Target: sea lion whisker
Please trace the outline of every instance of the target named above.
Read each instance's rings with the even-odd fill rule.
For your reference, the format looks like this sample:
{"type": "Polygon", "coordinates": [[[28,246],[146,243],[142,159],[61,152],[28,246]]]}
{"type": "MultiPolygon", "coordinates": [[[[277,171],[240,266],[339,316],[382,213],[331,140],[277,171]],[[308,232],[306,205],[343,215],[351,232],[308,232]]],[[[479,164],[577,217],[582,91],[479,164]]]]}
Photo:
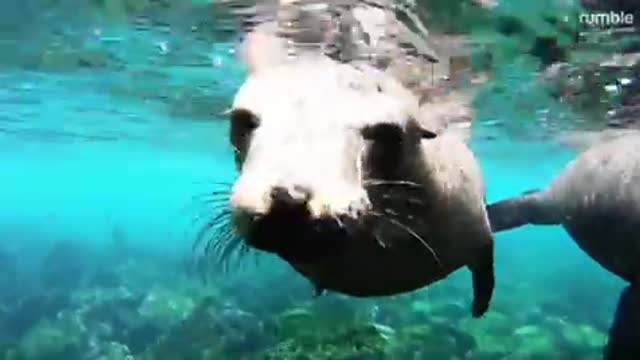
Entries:
{"type": "Polygon", "coordinates": [[[193,245],[193,251],[196,251],[199,246],[201,245],[206,234],[213,228],[223,219],[231,215],[231,211],[230,210],[226,211],[223,211],[212,218],[203,225],[196,236],[196,239],[193,245]]]}
{"type": "Polygon", "coordinates": [[[196,181],[192,182],[193,184],[204,185],[216,185],[232,187],[234,183],[232,182],[216,181],[203,180],[199,181],[196,181]]]}
{"type": "Polygon", "coordinates": [[[422,200],[418,198],[412,197],[406,199],[406,202],[415,205],[421,205],[423,206],[427,204],[422,200]]]}
{"type": "Polygon", "coordinates": [[[218,214],[222,212],[231,212],[230,207],[226,204],[219,203],[212,206],[201,206],[204,204],[191,204],[190,206],[186,206],[182,211],[183,215],[188,216],[189,226],[196,226],[201,223],[204,218],[207,222],[211,221],[210,219],[213,214],[218,214]]]}
{"type": "Polygon", "coordinates": [[[206,263],[208,268],[211,262],[211,256],[217,252],[216,248],[220,246],[220,230],[218,230],[208,238],[204,249],[201,256],[202,261],[206,263]]]}
{"type": "MultiPolygon", "coordinates": [[[[203,226],[204,226],[211,221],[211,212],[206,212],[205,214],[205,210],[211,210],[209,209],[205,209],[199,211],[191,218],[190,223],[191,226],[196,226],[204,219],[210,219],[206,221],[208,222],[202,225],[203,226]]],[[[224,209],[220,209],[216,212],[224,211],[226,210],[224,209]]]]}
{"type": "Polygon", "coordinates": [[[346,228],[344,224],[340,219],[339,217],[335,215],[331,215],[331,217],[335,220],[338,225],[340,229],[344,229],[346,228]]]}
{"type": "Polygon", "coordinates": [[[374,186],[393,185],[406,186],[423,188],[425,186],[411,181],[396,180],[392,181],[377,179],[369,179],[364,181],[363,180],[363,184],[367,186],[374,186]]]}
{"type": "Polygon", "coordinates": [[[191,202],[204,201],[226,201],[228,202],[230,198],[228,195],[223,195],[199,194],[201,195],[196,195],[192,196],[191,201],[191,202]]]}
{"type": "Polygon", "coordinates": [[[192,201],[192,206],[201,206],[205,208],[205,209],[212,210],[220,209],[229,208],[229,204],[227,200],[225,199],[202,199],[200,200],[196,200],[192,201]]]}
{"type": "Polygon", "coordinates": [[[379,245],[383,248],[387,248],[388,245],[384,242],[378,234],[375,231],[371,234],[373,234],[374,238],[379,245]]]}
{"type": "Polygon", "coordinates": [[[216,227],[216,232],[211,237],[204,252],[206,257],[212,257],[217,265],[223,273],[227,273],[230,269],[233,261],[240,261],[249,249],[243,249],[242,247],[246,245],[241,237],[237,236],[234,231],[231,221],[231,217],[228,216],[221,219],[221,220],[216,227]]]}
{"type": "Polygon", "coordinates": [[[186,200],[184,205],[182,205],[179,212],[181,213],[190,211],[192,207],[199,205],[206,205],[212,203],[218,203],[228,202],[228,198],[223,198],[222,196],[218,197],[211,197],[205,194],[201,194],[199,195],[195,195],[191,196],[188,200],[186,200]]]}
{"type": "Polygon", "coordinates": [[[223,249],[228,237],[228,232],[224,226],[219,226],[215,234],[211,240],[211,245],[208,252],[206,254],[207,256],[212,257],[215,262],[219,265],[223,264],[224,260],[221,255],[223,249]]]}
{"type": "Polygon", "coordinates": [[[202,194],[203,195],[196,195],[192,196],[190,200],[188,202],[191,204],[201,204],[222,203],[228,203],[230,199],[228,196],[218,195],[213,195],[215,196],[202,194]]]}
{"type": "Polygon", "coordinates": [[[387,214],[398,217],[401,216],[400,214],[393,210],[388,208],[386,208],[382,210],[382,211],[387,214]]]}
{"type": "Polygon", "coordinates": [[[201,198],[221,197],[225,197],[229,198],[230,196],[230,191],[228,190],[217,190],[213,191],[209,191],[204,193],[198,194],[193,195],[192,198],[196,199],[201,198]]]}
{"type": "Polygon", "coordinates": [[[419,235],[408,226],[396,219],[386,216],[382,213],[377,212],[373,211],[369,211],[372,215],[377,216],[391,223],[401,229],[405,231],[418,240],[422,243],[426,249],[430,252],[434,259],[437,263],[439,267],[442,267],[442,264],[439,258],[433,248],[419,235]]]}
{"type": "Polygon", "coordinates": [[[216,212],[220,211],[229,210],[229,199],[222,197],[210,197],[208,198],[204,196],[200,198],[193,196],[190,201],[182,207],[181,212],[196,212],[198,217],[205,211],[211,211],[216,212]],[[199,210],[198,207],[204,208],[199,210]]]}
{"type": "Polygon", "coordinates": [[[224,223],[220,224],[216,238],[215,244],[212,249],[212,255],[222,264],[225,260],[225,255],[224,250],[228,243],[227,243],[232,235],[232,231],[228,225],[224,223]]]}
{"type": "Polygon", "coordinates": [[[194,194],[189,197],[189,203],[197,202],[203,200],[211,200],[228,201],[231,197],[231,192],[228,190],[217,190],[215,191],[208,191],[204,193],[194,194]]]}
{"type": "Polygon", "coordinates": [[[229,204],[229,196],[217,195],[213,196],[208,194],[200,194],[198,195],[193,195],[182,208],[182,211],[188,211],[190,207],[195,206],[201,205],[218,204],[229,204]]]}
{"type": "Polygon", "coordinates": [[[208,280],[207,276],[206,265],[205,258],[201,256],[194,258],[193,265],[193,269],[202,282],[202,283],[206,285],[208,280]]]}
{"type": "Polygon", "coordinates": [[[201,255],[204,259],[205,258],[209,257],[212,250],[216,245],[217,243],[218,242],[214,240],[217,238],[217,231],[216,233],[209,236],[208,237],[205,241],[204,249],[202,251],[201,255]]]}
{"type": "Polygon", "coordinates": [[[238,250],[240,250],[241,240],[230,231],[225,238],[225,244],[222,249],[219,257],[220,261],[224,264],[224,271],[229,272],[231,266],[233,261],[239,262],[242,258],[242,253],[238,250]]]}

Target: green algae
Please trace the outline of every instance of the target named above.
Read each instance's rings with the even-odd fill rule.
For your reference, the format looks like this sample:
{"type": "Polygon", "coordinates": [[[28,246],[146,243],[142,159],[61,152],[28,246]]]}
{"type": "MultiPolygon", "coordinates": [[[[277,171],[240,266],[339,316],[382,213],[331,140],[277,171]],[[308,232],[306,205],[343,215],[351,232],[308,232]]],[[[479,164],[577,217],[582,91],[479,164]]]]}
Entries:
{"type": "Polygon", "coordinates": [[[140,314],[145,317],[164,326],[170,326],[188,317],[196,306],[194,299],[176,291],[165,288],[156,287],[150,290],[138,308],[140,314]]]}
{"type": "Polygon", "coordinates": [[[13,353],[17,359],[26,360],[44,360],[67,359],[73,359],[78,358],[82,339],[82,329],[78,327],[67,319],[60,321],[44,321],[29,332],[23,339],[18,347],[17,351],[13,353]]]}
{"type": "Polygon", "coordinates": [[[328,329],[324,332],[315,333],[312,337],[308,334],[287,339],[281,342],[274,348],[265,353],[265,360],[366,360],[386,359],[388,353],[387,348],[391,339],[388,331],[373,324],[369,324],[333,332],[328,329]]]}

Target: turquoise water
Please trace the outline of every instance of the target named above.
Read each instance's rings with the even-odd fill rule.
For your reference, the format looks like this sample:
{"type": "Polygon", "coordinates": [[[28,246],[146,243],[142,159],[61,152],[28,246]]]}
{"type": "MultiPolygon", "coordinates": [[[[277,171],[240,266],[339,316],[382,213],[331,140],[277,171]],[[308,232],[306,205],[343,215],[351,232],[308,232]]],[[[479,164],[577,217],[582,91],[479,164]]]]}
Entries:
{"type": "MultiPolygon", "coordinates": [[[[0,256],[0,285],[0,359],[165,359],[545,359],[598,359],[623,282],[599,267],[579,249],[560,227],[526,227],[497,235],[496,264],[497,288],[491,309],[484,319],[470,319],[471,282],[466,269],[431,287],[411,294],[383,299],[352,299],[331,293],[315,300],[311,286],[277,259],[262,256],[257,265],[247,260],[228,274],[212,272],[205,283],[189,264],[194,233],[193,219],[203,207],[192,198],[211,189],[212,181],[232,181],[235,175],[231,150],[227,143],[228,123],[219,114],[226,108],[246,72],[229,53],[230,43],[193,50],[198,61],[159,53],[156,47],[119,28],[113,31],[124,37],[120,42],[121,58],[132,66],[126,70],[107,67],[80,69],[68,65],[64,55],[54,68],[20,69],[19,59],[0,72],[0,256]],[[222,58],[222,66],[214,67],[208,60],[222,58]]],[[[496,80],[507,92],[484,92],[480,101],[472,145],[485,174],[489,203],[546,185],[577,152],[540,135],[543,131],[526,122],[558,106],[542,95],[523,97],[536,91],[532,73],[525,68],[504,68],[496,80]],[[501,129],[491,125],[495,122],[508,124],[501,129]]],[[[182,32],[165,37],[177,47],[182,32]]]]}

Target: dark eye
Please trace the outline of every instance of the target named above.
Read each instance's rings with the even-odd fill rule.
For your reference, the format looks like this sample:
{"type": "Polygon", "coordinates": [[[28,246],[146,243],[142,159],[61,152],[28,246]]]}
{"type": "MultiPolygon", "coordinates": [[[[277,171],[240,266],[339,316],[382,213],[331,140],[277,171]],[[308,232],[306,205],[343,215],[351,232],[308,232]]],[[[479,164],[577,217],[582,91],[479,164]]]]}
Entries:
{"type": "Polygon", "coordinates": [[[417,134],[417,137],[421,140],[427,140],[434,139],[438,137],[438,135],[435,131],[428,130],[421,126],[416,120],[412,118],[409,122],[408,127],[408,132],[412,134],[417,134]]]}
{"type": "Polygon", "coordinates": [[[404,131],[399,125],[390,123],[378,123],[380,124],[370,125],[362,129],[361,134],[365,140],[373,141],[378,143],[387,144],[398,144],[403,141],[404,131]]]}
{"type": "Polygon", "coordinates": [[[422,139],[433,139],[437,137],[437,134],[434,132],[424,129],[421,128],[419,131],[422,139]]]}
{"type": "Polygon", "coordinates": [[[230,128],[230,140],[233,146],[237,164],[243,162],[250,144],[252,132],[259,126],[259,119],[253,112],[243,109],[234,109],[230,114],[231,125],[230,128]]]}
{"type": "Polygon", "coordinates": [[[249,132],[253,130],[259,126],[259,121],[257,116],[250,111],[243,109],[233,109],[230,115],[232,128],[242,131],[249,132]]]}

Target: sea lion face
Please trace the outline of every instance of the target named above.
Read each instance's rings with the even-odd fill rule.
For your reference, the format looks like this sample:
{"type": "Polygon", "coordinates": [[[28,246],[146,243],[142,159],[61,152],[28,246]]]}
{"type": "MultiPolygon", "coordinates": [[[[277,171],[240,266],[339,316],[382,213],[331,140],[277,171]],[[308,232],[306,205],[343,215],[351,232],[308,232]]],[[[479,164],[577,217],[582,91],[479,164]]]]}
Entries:
{"type": "Polygon", "coordinates": [[[300,60],[251,75],[237,93],[230,115],[230,141],[233,146],[240,175],[233,187],[230,199],[236,232],[252,247],[277,254],[290,261],[304,262],[317,260],[338,253],[345,242],[357,237],[373,239],[371,227],[367,220],[381,214],[385,197],[398,197],[385,184],[417,181],[420,177],[420,141],[426,137],[431,139],[435,134],[420,128],[413,116],[416,108],[410,97],[399,96],[399,87],[371,69],[336,63],[325,58],[300,60]]]}

